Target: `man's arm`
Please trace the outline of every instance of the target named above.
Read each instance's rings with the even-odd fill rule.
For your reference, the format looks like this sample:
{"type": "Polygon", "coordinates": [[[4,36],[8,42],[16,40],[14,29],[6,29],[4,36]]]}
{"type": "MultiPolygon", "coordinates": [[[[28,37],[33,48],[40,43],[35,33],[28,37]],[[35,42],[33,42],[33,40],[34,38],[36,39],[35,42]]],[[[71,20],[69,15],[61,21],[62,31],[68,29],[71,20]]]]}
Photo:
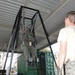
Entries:
{"type": "Polygon", "coordinates": [[[58,67],[61,69],[63,66],[65,60],[67,47],[67,42],[65,41],[60,41],[60,48],[58,56],[58,67]]]}

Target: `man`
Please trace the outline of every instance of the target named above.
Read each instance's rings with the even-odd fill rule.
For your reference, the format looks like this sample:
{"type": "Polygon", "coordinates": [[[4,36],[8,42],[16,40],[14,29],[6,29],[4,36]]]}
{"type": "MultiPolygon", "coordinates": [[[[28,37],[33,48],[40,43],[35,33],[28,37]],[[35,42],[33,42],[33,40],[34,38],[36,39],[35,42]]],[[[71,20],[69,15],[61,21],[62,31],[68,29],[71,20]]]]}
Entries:
{"type": "Polygon", "coordinates": [[[27,58],[33,58],[31,59],[35,60],[36,54],[36,50],[33,46],[32,44],[34,41],[33,35],[31,31],[30,33],[30,29],[27,27],[23,27],[23,32],[22,37],[23,43],[21,47],[22,47],[22,50],[24,53],[26,61],[29,59],[27,58]]]}
{"type": "Polygon", "coordinates": [[[66,75],[75,75],[75,11],[71,11],[67,13],[65,19],[65,27],[60,30],[58,38],[58,42],[60,43],[60,49],[58,55],[58,75],[61,75],[61,70],[63,66],[63,64],[66,64],[66,75]]]}

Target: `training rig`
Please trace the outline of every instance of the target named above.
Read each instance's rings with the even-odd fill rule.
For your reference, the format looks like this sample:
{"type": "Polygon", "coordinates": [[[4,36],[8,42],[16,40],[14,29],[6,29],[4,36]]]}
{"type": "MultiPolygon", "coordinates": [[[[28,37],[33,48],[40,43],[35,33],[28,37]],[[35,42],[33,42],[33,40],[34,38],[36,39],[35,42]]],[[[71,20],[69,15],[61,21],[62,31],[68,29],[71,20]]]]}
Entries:
{"type": "Polygon", "coordinates": [[[57,66],[54,56],[51,46],[51,43],[49,39],[47,31],[45,26],[41,15],[39,10],[35,9],[29,7],[21,6],[15,20],[14,24],[10,38],[9,43],[7,49],[7,53],[5,61],[3,70],[5,70],[7,60],[10,48],[11,46],[11,56],[9,70],[9,74],[7,75],[10,75],[11,68],[13,56],[15,49],[18,45],[19,36],[20,28],[21,27],[22,27],[21,23],[21,19],[23,19],[24,22],[26,19],[27,19],[31,21],[31,31],[33,34],[34,39],[35,37],[35,20],[37,13],[40,20],[42,26],[47,40],[48,41],[48,45],[50,48],[52,55],[53,58],[56,66],[57,66]],[[35,11],[35,13],[32,17],[32,18],[27,17],[23,16],[23,11],[24,9],[28,9],[34,11],[35,11]]]}

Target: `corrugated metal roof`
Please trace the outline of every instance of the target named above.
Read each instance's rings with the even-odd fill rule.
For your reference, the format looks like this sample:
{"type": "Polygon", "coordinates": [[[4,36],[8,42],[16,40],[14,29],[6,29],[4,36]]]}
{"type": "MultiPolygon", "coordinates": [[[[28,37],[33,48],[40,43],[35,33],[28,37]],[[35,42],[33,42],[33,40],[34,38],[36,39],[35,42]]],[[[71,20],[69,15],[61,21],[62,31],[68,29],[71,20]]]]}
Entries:
{"type": "MultiPolygon", "coordinates": [[[[1,50],[3,46],[6,42],[8,45],[8,43],[12,29],[12,28],[14,24],[15,19],[18,11],[21,5],[24,6],[30,7],[36,9],[40,10],[41,14],[45,24],[45,26],[49,35],[50,41],[52,42],[56,40],[58,35],[59,29],[63,27],[64,25],[64,19],[65,15],[68,11],[75,10],[75,5],[74,7],[75,1],[75,0],[0,0],[0,48],[1,50]]],[[[39,20],[39,19],[38,17],[36,24],[38,25],[34,28],[37,28],[35,29],[38,42],[37,46],[36,47],[37,49],[46,45],[47,45],[47,40],[45,39],[45,35],[39,20]]],[[[25,12],[28,17],[33,17],[31,16],[35,13],[32,11],[26,10],[25,12]]]]}

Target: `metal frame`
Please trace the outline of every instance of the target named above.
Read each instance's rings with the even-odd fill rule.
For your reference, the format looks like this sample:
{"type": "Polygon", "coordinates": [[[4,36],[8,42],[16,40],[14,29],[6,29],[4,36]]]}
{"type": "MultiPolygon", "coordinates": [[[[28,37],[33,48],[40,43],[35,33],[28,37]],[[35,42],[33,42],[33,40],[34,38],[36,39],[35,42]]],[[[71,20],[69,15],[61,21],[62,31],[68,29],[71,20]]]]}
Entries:
{"type": "Polygon", "coordinates": [[[33,37],[35,37],[35,29],[33,24],[33,20],[38,13],[43,29],[44,29],[45,36],[46,34],[46,38],[48,42],[48,44],[49,46],[54,60],[56,65],[57,66],[54,56],[51,46],[52,43],[50,41],[48,36],[50,36],[48,34],[45,26],[41,15],[39,10],[35,9],[29,7],[21,6],[19,11],[16,17],[12,31],[11,35],[8,46],[7,51],[6,59],[5,62],[3,70],[4,69],[5,71],[6,61],[7,63],[7,58],[9,53],[10,45],[12,46],[12,53],[10,62],[9,75],[10,75],[11,68],[12,62],[14,51],[17,45],[19,32],[20,27],[20,23],[22,16],[21,17],[22,13],[22,9],[25,8],[31,10],[36,11],[36,12],[33,16],[32,18],[24,17],[24,19],[28,19],[32,21],[31,22],[33,26],[32,33],[33,31],[33,37]]]}
{"type": "Polygon", "coordinates": [[[8,75],[10,75],[11,68],[13,57],[14,51],[16,47],[17,41],[16,42],[17,38],[17,37],[20,27],[20,23],[19,25],[21,18],[21,11],[22,7],[21,7],[18,13],[13,27],[11,35],[8,46],[7,51],[7,53],[4,66],[3,70],[5,70],[7,60],[9,52],[10,46],[11,44],[12,46],[12,52],[10,62],[9,70],[8,75]]]}
{"type": "Polygon", "coordinates": [[[38,12],[41,22],[42,26],[44,30],[44,32],[46,36],[46,38],[48,42],[52,55],[53,58],[55,62],[56,67],[57,67],[57,63],[56,63],[54,55],[52,50],[51,43],[49,39],[49,35],[48,34],[45,26],[41,15],[39,10],[38,12]]]}

